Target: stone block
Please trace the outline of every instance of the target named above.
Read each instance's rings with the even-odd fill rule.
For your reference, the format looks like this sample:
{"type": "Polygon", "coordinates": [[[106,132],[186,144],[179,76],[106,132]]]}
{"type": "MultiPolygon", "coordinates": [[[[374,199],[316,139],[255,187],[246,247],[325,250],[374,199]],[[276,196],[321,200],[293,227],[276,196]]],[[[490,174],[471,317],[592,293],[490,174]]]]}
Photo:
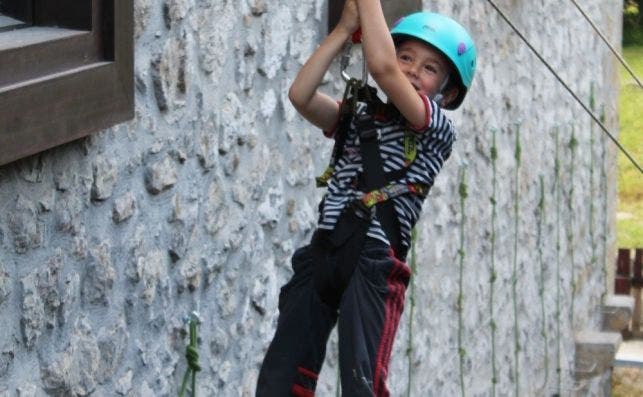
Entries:
{"type": "Polygon", "coordinates": [[[145,177],[146,187],[149,192],[153,194],[157,194],[175,185],[178,179],[175,164],[169,155],[163,159],[151,165],[147,168],[145,177]]]}
{"type": "Polygon", "coordinates": [[[168,271],[165,260],[166,256],[161,250],[155,250],[142,257],[138,258],[136,267],[138,279],[142,281],[143,285],[143,290],[141,296],[144,302],[148,305],[152,303],[156,297],[158,288],[165,288],[168,284],[168,271]]]}
{"type": "Polygon", "coordinates": [[[15,357],[15,353],[12,351],[3,351],[0,355],[0,379],[3,379],[8,374],[15,357]]]}
{"type": "Polygon", "coordinates": [[[634,300],[631,296],[621,295],[610,295],[606,297],[602,307],[602,329],[605,331],[619,332],[628,328],[633,313],[634,305],[634,300]]]}
{"type": "Polygon", "coordinates": [[[41,390],[35,385],[31,383],[27,383],[20,386],[16,389],[17,395],[19,397],[37,397],[42,395],[43,394],[41,390]]]}
{"type": "Polygon", "coordinates": [[[87,396],[91,394],[96,387],[100,369],[99,363],[100,359],[100,351],[95,337],[92,333],[91,327],[86,320],[81,320],[76,325],[67,348],[48,364],[41,363],[41,376],[42,382],[49,395],[87,396]]]}
{"type": "Polygon", "coordinates": [[[622,337],[620,333],[616,332],[582,331],[575,336],[575,376],[576,380],[593,378],[602,374],[612,366],[617,351],[619,346],[622,341],[622,337]]]}
{"type": "Polygon", "coordinates": [[[93,166],[93,183],[91,193],[92,199],[100,201],[108,199],[112,195],[114,187],[117,181],[117,168],[114,162],[101,156],[99,156],[96,160],[93,166]]]}
{"type": "Polygon", "coordinates": [[[9,212],[8,225],[14,236],[14,245],[16,252],[22,254],[26,253],[29,249],[39,247],[42,243],[44,239],[44,227],[39,220],[35,203],[34,203],[22,195],[19,195],[14,205],[13,209],[9,212]]]}
{"type": "Polygon", "coordinates": [[[12,288],[9,275],[4,269],[3,265],[0,261],[0,305],[2,305],[11,292],[12,288]]]}
{"type": "Polygon", "coordinates": [[[60,321],[59,315],[62,302],[59,289],[59,281],[63,260],[62,254],[59,252],[45,262],[45,266],[39,270],[35,270],[20,280],[22,293],[21,302],[22,315],[21,320],[21,325],[25,346],[29,349],[34,347],[40,336],[47,329],[51,329],[58,325],[60,321]]]}
{"type": "Polygon", "coordinates": [[[115,200],[112,213],[112,218],[115,223],[120,223],[130,218],[134,213],[136,206],[136,199],[132,193],[128,192],[123,196],[115,200]]]}
{"type": "Polygon", "coordinates": [[[90,251],[90,257],[86,267],[87,269],[87,274],[83,282],[83,294],[85,302],[93,304],[99,304],[107,306],[116,275],[116,272],[113,265],[111,257],[110,247],[108,243],[103,243],[90,251]]]}

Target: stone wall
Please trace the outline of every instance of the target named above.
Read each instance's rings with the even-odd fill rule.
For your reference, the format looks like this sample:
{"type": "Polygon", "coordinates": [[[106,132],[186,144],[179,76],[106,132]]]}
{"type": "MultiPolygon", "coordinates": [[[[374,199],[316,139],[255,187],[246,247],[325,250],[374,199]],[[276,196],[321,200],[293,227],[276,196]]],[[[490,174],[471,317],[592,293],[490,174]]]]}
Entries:
{"type": "MultiPolygon", "coordinates": [[[[195,310],[201,313],[199,396],[251,396],[261,361],[275,327],[278,289],[290,276],[289,259],[294,249],[307,241],[316,223],[316,204],[322,193],[314,188],[313,177],[324,169],[331,143],[298,116],[286,98],[286,90],[300,66],[326,33],[326,0],[168,0],[135,2],[136,44],[135,51],[136,119],[83,139],[0,168],[0,319],[0,396],[175,396],[185,368],[185,315],[195,310]]],[[[424,1],[425,9],[448,13],[470,28],[479,48],[479,70],[467,101],[453,116],[459,131],[457,145],[426,202],[415,245],[414,276],[394,349],[389,380],[392,395],[428,396],[489,395],[493,384],[498,395],[542,396],[587,387],[589,395],[601,393],[596,381],[574,384],[574,343],[576,332],[600,329],[600,301],[610,285],[606,267],[614,254],[615,150],[601,132],[485,1],[470,0],[456,2],[424,1]],[[519,135],[521,161],[514,155],[519,135]],[[495,130],[497,157],[491,154],[495,130]]],[[[607,125],[616,131],[617,67],[611,54],[570,2],[499,0],[500,5],[587,104],[593,87],[596,112],[604,111],[607,125]]],[[[583,5],[614,44],[620,40],[620,1],[589,0],[583,5]]],[[[317,395],[336,395],[336,347],[334,335],[317,395]]],[[[343,84],[335,64],[323,89],[340,96],[343,84]]]]}

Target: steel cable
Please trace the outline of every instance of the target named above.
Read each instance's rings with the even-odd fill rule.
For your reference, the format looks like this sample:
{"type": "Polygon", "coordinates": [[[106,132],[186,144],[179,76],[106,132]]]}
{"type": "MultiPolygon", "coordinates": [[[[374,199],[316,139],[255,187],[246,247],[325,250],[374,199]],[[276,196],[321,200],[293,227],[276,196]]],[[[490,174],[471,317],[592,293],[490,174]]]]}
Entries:
{"type": "Polygon", "coordinates": [[[543,57],[533,46],[529,41],[511,21],[501,9],[497,6],[493,0],[487,0],[490,5],[496,10],[503,19],[514,31],[520,38],[555,77],[559,82],[590,116],[601,128],[603,131],[639,171],[643,175],[643,169],[637,162],[619,142],[607,128],[599,119],[582,101],[578,96],[543,57]]]}
{"type": "Polygon", "coordinates": [[[623,66],[629,73],[634,79],[640,88],[643,88],[643,85],[640,80],[624,59],[616,50],[607,39],[600,29],[596,25],[576,0],[571,0],[571,1],[585,18],[599,36],[610,49],[623,66]]]}

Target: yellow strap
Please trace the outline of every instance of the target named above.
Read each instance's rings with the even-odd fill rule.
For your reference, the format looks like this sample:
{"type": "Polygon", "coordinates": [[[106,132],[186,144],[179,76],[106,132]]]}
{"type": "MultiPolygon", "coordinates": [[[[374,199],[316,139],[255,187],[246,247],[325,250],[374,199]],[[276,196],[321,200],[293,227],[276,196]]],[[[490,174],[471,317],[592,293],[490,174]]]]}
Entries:
{"type": "Polygon", "coordinates": [[[334,171],[334,167],[328,166],[330,167],[327,167],[323,174],[315,178],[317,187],[324,187],[328,185],[328,182],[332,176],[332,175],[334,171]]]}
{"type": "Polygon", "coordinates": [[[415,159],[417,155],[417,145],[415,133],[407,130],[405,133],[404,140],[405,167],[408,167],[415,159]]]}

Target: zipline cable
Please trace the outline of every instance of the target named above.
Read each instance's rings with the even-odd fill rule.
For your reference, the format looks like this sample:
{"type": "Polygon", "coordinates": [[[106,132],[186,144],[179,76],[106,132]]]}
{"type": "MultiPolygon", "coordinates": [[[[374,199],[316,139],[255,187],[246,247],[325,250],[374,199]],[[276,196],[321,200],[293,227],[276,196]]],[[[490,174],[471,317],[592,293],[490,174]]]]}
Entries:
{"type": "Polygon", "coordinates": [[[490,4],[500,15],[519,37],[556,78],[559,82],[590,116],[601,128],[604,132],[624,154],[637,169],[643,174],[643,169],[627,151],[609,131],[607,128],[599,119],[582,101],[561,77],[557,73],[543,57],[509,19],[503,11],[497,6],[493,0],[487,0],[490,4]]]}
{"type": "Polygon", "coordinates": [[[616,50],[607,39],[600,29],[596,25],[591,19],[581,6],[580,6],[576,0],[571,0],[571,1],[585,18],[595,31],[601,38],[610,49],[624,67],[634,79],[637,83],[640,88],[643,88],[643,85],[640,80],[621,55],[616,50]]]}

